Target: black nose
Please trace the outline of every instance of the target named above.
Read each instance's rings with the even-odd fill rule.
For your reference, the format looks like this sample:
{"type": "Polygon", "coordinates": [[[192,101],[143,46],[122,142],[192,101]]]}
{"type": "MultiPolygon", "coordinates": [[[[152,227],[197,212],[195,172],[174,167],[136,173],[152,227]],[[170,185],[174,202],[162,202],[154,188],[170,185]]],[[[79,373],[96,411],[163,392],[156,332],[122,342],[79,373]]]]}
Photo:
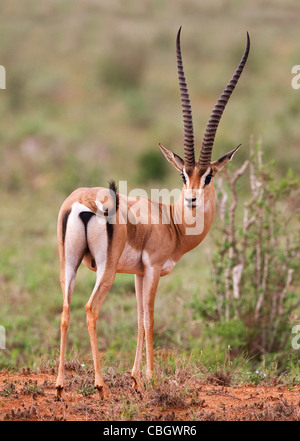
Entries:
{"type": "Polygon", "coordinates": [[[196,197],[192,198],[186,198],[185,196],[185,200],[190,203],[191,203],[195,202],[197,198],[196,197]]]}

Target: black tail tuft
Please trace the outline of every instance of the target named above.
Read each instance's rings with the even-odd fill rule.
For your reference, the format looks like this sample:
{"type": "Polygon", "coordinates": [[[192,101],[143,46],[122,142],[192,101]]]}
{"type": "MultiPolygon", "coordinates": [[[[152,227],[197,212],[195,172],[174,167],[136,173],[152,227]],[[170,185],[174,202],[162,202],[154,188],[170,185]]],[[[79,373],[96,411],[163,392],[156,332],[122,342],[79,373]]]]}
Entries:
{"type": "Polygon", "coordinates": [[[110,180],[112,181],[109,181],[109,189],[115,193],[115,197],[116,203],[115,212],[117,212],[119,205],[119,194],[117,192],[117,188],[116,184],[114,180],[110,180]]]}

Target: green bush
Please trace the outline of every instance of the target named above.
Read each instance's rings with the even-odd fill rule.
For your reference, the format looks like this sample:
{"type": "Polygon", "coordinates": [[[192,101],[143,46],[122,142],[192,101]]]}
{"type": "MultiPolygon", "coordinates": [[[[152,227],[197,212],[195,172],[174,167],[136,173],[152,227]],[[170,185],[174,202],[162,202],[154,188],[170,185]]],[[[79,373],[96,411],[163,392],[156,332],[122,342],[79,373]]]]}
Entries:
{"type": "Polygon", "coordinates": [[[291,349],[291,321],[296,321],[300,303],[299,297],[300,285],[299,264],[300,250],[299,205],[298,201],[300,187],[298,178],[290,170],[285,177],[280,177],[274,172],[272,164],[264,165],[262,158],[262,149],[259,142],[255,147],[251,144],[251,158],[244,163],[240,169],[234,172],[230,166],[224,174],[225,184],[220,177],[216,184],[216,194],[222,228],[220,236],[216,242],[216,250],[212,259],[213,282],[211,292],[200,302],[195,296],[191,305],[195,315],[205,318],[211,338],[221,339],[225,348],[238,348],[258,358],[263,354],[279,353],[281,358],[285,358],[286,350],[291,349]],[[238,194],[236,186],[238,179],[245,174],[248,168],[251,198],[244,203],[243,219],[237,221],[238,194]]]}
{"type": "Polygon", "coordinates": [[[139,174],[137,178],[139,182],[161,181],[165,179],[168,171],[167,167],[167,163],[162,156],[160,151],[157,148],[157,151],[151,149],[141,154],[138,161],[139,167],[139,174]]]}

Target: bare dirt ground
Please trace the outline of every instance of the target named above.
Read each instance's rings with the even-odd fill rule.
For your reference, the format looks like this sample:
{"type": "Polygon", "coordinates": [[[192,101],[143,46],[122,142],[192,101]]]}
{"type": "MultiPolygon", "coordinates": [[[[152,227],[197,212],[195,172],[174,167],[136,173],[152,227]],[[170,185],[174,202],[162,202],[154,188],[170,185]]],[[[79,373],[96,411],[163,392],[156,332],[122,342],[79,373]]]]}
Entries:
{"type": "Polygon", "coordinates": [[[66,374],[66,390],[62,401],[55,401],[55,388],[56,372],[32,373],[28,368],[16,373],[0,371],[0,421],[24,421],[83,420],[127,421],[131,420],[144,421],[200,421],[207,420],[222,421],[227,420],[241,421],[273,420],[300,421],[300,385],[291,386],[279,385],[272,386],[261,384],[257,385],[245,384],[241,386],[227,386],[210,383],[193,383],[187,378],[188,385],[183,381],[170,378],[160,382],[158,386],[149,386],[141,395],[133,392],[129,373],[112,373],[110,379],[106,378],[109,389],[109,398],[105,401],[101,401],[92,386],[92,375],[69,371],[66,374]]]}

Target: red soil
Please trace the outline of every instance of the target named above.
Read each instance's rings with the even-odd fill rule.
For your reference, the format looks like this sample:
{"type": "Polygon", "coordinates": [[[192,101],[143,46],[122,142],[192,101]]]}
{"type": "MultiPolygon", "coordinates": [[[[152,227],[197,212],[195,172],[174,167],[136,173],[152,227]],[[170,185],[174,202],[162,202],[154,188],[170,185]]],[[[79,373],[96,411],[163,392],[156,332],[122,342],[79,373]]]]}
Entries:
{"type": "Polygon", "coordinates": [[[160,389],[157,393],[153,387],[151,393],[147,391],[139,396],[130,389],[130,378],[129,374],[114,375],[109,386],[109,398],[105,401],[100,401],[97,393],[88,394],[89,389],[84,386],[86,379],[76,372],[67,372],[67,386],[62,401],[55,401],[55,373],[32,373],[27,369],[21,373],[9,373],[4,371],[0,372],[0,421],[7,420],[19,421],[24,420],[103,420],[107,421],[118,420],[178,421],[217,420],[300,420],[300,389],[299,385],[292,387],[285,386],[255,385],[246,384],[235,387],[228,387],[209,384],[193,384],[189,393],[183,394],[181,390],[182,385],[173,385],[173,389],[160,389]],[[175,394],[178,386],[178,398],[175,394]]]}

